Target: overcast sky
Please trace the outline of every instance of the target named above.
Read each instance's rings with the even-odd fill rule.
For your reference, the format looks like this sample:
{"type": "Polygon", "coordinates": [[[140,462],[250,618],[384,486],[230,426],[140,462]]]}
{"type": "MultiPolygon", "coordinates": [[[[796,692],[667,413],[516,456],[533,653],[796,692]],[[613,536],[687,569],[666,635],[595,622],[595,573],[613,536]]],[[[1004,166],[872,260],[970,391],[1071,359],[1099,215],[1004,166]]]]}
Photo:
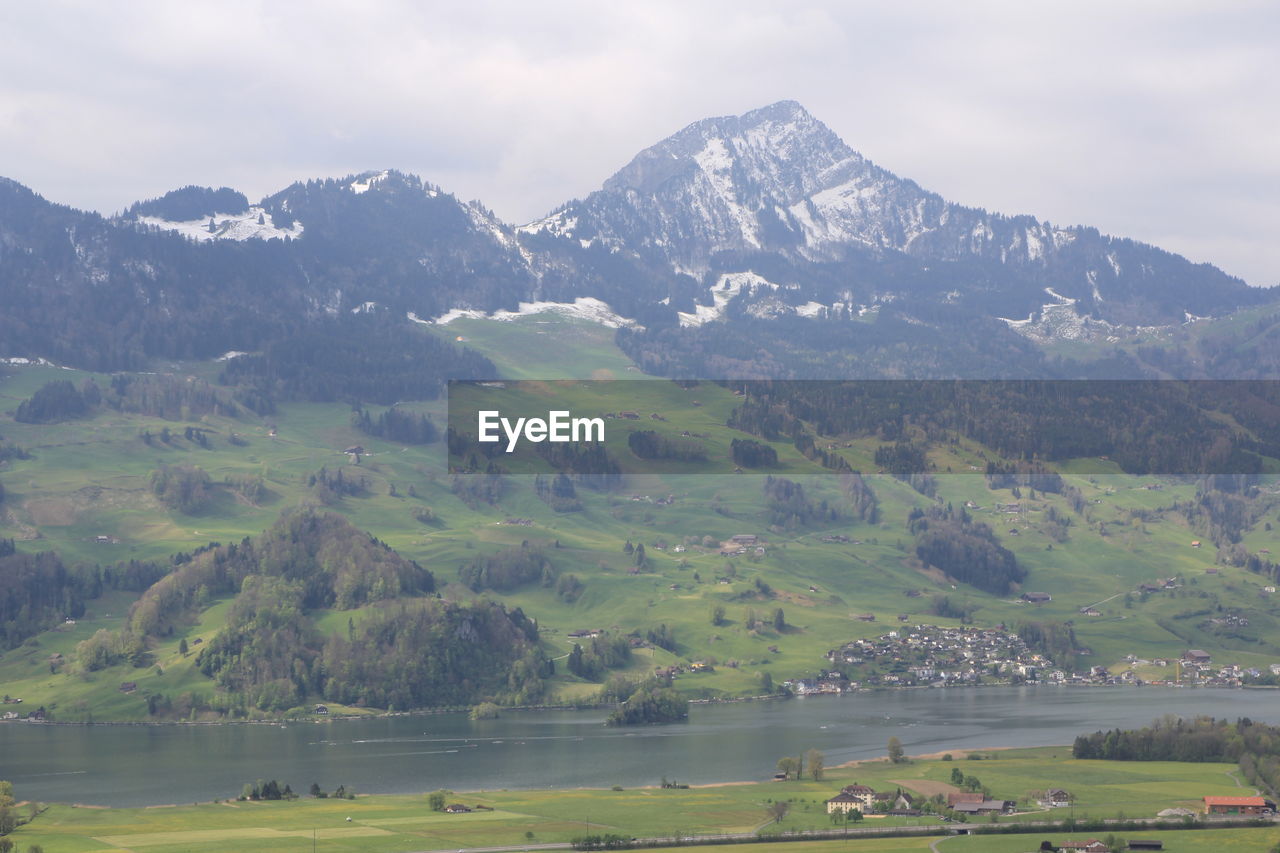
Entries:
{"type": "Polygon", "coordinates": [[[1280,8],[1273,2],[995,2],[791,3],[425,2],[362,0],[76,3],[46,0],[0,6],[0,171],[52,200],[108,213],[182,185],[233,186],[255,200],[296,180],[392,167],[418,174],[466,199],[478,198],[510,222],[525,222],[593,189],[641,149],[693,121],[793,98],[875,162],[957,202],[1007,213],[1030,213],[1060,225],[1085,224],[1159,245],[1262,285],[1280,284],[1280,8]]]}

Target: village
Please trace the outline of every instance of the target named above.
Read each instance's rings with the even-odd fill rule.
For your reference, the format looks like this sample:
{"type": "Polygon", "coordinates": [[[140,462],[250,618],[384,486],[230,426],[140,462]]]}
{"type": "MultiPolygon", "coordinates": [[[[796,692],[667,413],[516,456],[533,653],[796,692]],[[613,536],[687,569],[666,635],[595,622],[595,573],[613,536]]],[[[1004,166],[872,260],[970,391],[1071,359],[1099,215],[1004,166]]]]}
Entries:
{"type": "Polygon", "coordinates": [[[1280,679],[1280,662],[1264,669],[1233,664],[1216,665],[1208,652],[1190,648],[1178,658],[1145,659],[1132,655],[1115,667],[1096,666],[1075,673],[1058,666],[1043,654],[1032,651],[1019,636],[1000,627],[994,629],[917,625],[893,630],[874,639],[857,639],[828,652],[825,657],[831,666],[815,678],[798,678],[782,682],[794,695],[840,694],[862,688],[893,687],[934,687],[1009,684],[1131,685],[1237,687],[1280,679]],[[1166,678],[1142,677],[1139,673],[1162,673],[1167,670],[1166,678]]]}
{"type": "Polygon", "coordinates": [[[874,639],[855,640],[828,652],[826,658],[833,666],[816,679],[800,679],[785,683],[795,694],[840,693],[860,687],[952,686],[1039,680],[1042,675],[1050,680],[1067,680],[1068,674],[1052,668],[1052,663],[1041,654],[1033,653],[1018,635],[1003,630],[966,627],[954,628],[925,625],[916,625],[891,631],[874,639]]]}

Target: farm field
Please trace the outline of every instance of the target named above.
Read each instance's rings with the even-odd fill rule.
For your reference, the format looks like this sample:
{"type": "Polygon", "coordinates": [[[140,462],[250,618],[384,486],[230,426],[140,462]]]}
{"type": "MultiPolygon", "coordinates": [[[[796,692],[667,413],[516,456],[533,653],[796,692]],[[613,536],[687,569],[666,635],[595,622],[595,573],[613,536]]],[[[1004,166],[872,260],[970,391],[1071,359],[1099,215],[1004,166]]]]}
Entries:
{"type": "MultiPolygon", "coordinates": [[[[317,850],[408,851],[563,842],[585,834],[611,833],[646,838],[780,830],[830,829],[837,825],[825,814],[824,802],[844,785],[858,782],[879,790],[912,789],[919,782],[945,783],[953,767],[978,777],[995,797],[1024,801],[1029,791],[1061,786],[1076,795],[1075,818],[1152,817],[1161,809],[1177,806],[1195,808],[1203,795],[1239,793],[1230,765],[1069,760],[1067,747],[977,752],[981,759],[919,759],[896,765],[884,760],[828,769],[825,780],[718,785],[685,789],[492,791],[449,794],[447,801],[482,807],[470,813],[453,815],[430,811],[426,794],[410,796],[363,796],[350,800],[304,798],[293,802],[234,802],[132,809],[107,809],[54,805],[13,836],[18,845],[40,844],[50,851],[141,849],[163,853],[216,851],[233,844],[252,844],[254,850],[308,850],[314,829],[317,850]],[[766,810],[777,799],[790,804],[788,815],[775,825],[766,810]]],[[[798,850],[917,850],[916,839],[861,839],[790,845],[798,850]]],[[[1247,844],[1274,843],[1280,830],[1214,830],[1208,837],[1225,850],[1264,849],[1247,844]]],[[[1040,838],[1026,848],[1030,835],[947,840],[946,849],[1012,851],[1035,849],[1040,838]]],[[[1204,838],[1208,832],[1126,833],[1168,839],[1171,850],[1183,850],[1183,839],[1204,838]]],[[[928,824],[930,817],[914,818],[868,818],[862,826],[928,824]]],[[[1057,808],[1048,816],[1064,820],[1071,812],[1057,808]]],[[[1035,810],[1024,819],[1044,819],[1047,813],[1035,810]]]]}

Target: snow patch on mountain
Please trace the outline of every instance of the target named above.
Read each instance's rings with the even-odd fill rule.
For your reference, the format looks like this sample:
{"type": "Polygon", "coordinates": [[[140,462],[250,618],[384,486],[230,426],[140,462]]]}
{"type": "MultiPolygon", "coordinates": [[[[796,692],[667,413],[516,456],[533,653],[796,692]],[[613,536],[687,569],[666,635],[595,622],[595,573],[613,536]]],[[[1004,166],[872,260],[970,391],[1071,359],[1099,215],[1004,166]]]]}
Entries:
{"type": "Polygon", "coordinates": [[[715,194],[726,209],[730,217],[735,221],[744,241],[753,247],[760,248],[760,243],[756,231],[756,217],[747,211],[740,202],[733,178],[734,157],[730,154],[723,139],[714,138],[708,140],[704,148],[693,157],[705,176],[715,194]]]}
{"type": "Polygon", "coordinates": [[[1025,231],[1025,235],[1027,250],[1027,255],[1030,260],[1036,260],[1041,259],[1044,255],[1044,247],[1042,242],[1034,229],[1029,228],[1025,231]]]}
{"type": "Polygon", "coordinates": [[[578,224],[578,218],[567,214],[565,211],[559,211],[541,219],[521,226],[517,226],[515,230],[519,233],[534,234],[544,231],[556,237],[571,237],[578,224]]]}
{"type": "Polygon", "coordinates": [[[696,305],[694,312],[678,312],[680,325],[686,327],[699,326],[721,318],[728,303],[744,291],[750,294],[766,289],[776,291],[781,287],[752,271],[722,274],[711,290],[713,305],[696,305]]]}
{"type": "Polygon", "coordinates": [[[515,248],[517,244],[512,236],[492,214],[477,202],[471,202],[464,206],[473,223],[477,228],[492,237],[496,243],[508,249],[515,248]]]}
{"type": "Polygon", "coordinates": [[[295,223],[291,228],[280,228],[275,225],[270,214],[259,206],[251,206],[247,211],[235,214],[214,213],[211,217],[181,222],[175,222],[152,216],[139,216],[136,221],[141,225],[180,234],[195,241],[225,240],[242,241],[252,239],[268,240],[278,238],[293,239],[301,236],[304,229],[302,223],[295,223]]]}
{"type": "Polygon", "coordinates": [[[366,192],[376,183],[387,178],[389,172],[385,169],[382,173],[366,175],[353,181],[348,185],[348,189],[353,193],[358,194],[362,194],[366,192]]]}
{"type": "Polygon", "coordinates": [[[521,302],[516,310],[499,310],[487,313],[479,310],[458,308],[450,310],[431,321],[422,320],[410,311],[409,320],[423,324],[445,325],[459,318],[486,319],[509,322],[523,317],[549,313],[585,320],[610,328],[633,327],[637,325],[634,321],[617,313],[606,302],[594,297],[580,297],[569,303],[544,301],[530,302],[521,302]]]}
{"type": "MultiPolygon", "coordinates": [[[[1044,291],[1056,301],[1042,305],[1038,312],[1033,312],[1025,319],[996,318],[1007,324],[1010,328],[1037,343],[1046,344],[1058,341],[1098,341],[1118,342],[1124,338],[1138,335],[1157,336],[1168,333],[1171,327],[1158,325],[1148,326],[1120,325],[1078,313],[1077,304],[1079,300],[1061,295],[1047,286],[1044,291]]],[[[1184,312],[1188,323],[1201,319],[1188,312],[1184,312]]],[[[1101,296],[1094,297],[1101,302],[1101,296]]]]}
{"type": "Polygon", "coordinates": [[[1097,282],[1097,271],[1091,270],[1086,273],[1086,278],[1091,287],[1093,300],[1097,303],[1102,303],[1104,300],[1100,292],[1097,282]]]}
{"type": "MultiPolygon", "coordinates": [[[[12,366],[59,366],[42,357],[31,358],[14,356],[16,357],[0,357],[0,364],[12,366]]],[[[66,370],[71,368],[62,368],[66,370]]]]}

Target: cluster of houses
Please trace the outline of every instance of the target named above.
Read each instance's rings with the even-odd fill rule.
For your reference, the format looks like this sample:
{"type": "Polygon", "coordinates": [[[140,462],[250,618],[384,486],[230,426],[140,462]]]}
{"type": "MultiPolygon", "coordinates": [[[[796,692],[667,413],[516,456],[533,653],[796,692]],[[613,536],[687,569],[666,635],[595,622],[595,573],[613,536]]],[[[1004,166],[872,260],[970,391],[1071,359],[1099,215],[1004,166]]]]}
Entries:
{"type": "Polygon", "coordinates": [[[646,503],[651,503],[660,506],[667,506],[675,503],[675,496],[671,494],[655,497],[645,494],[633,494],[628,497],[631,502],[646,503]]]}
{"type": "Polygon", "coordinates": [[[847,815],[852,811],[863,813],[881,812],[897,816],[917,816],[922,813],[916,806],[917,797],[900,789],[890,792],[877,792],[869,786],[854,783],[845,787],[837,795],[826,801],[827,814],[842,814],[847,815]]]}
{"type": "Polygon", "coordinates": [[[782,682],[782,686],[796,696],[821,695],[840,695],[847,691],[857,689],[857,682],[850,682],[840,671],[830,670],[821,673],[818,678],[791,679],[782,682]]]}
{"type": "Polygon", "coordinates": [[[1209,652],[1198,649],[1188,649],[1178,661],[1180,683],[1222,687],[1238,687],[1245,684],[1254,683],[1269,676],[1280,677],[1280,664],[1271,664],[1268,673],[1256,667],[1242,667],[1236,664],[1215,665],[1209,652]]]}
{"type": "Polygon", "coordinates": [[[796,695],[837,694],[861,687],[890,686],[951,686],[1013,682],[1094,685],[1190,684],[1203,686],[1232,687],[1280,679],[1280,664],[1272,664],[1268,670],[1231,664],[1215,665],[1209,652],[1190,648],[1178,659],[1147,660],[1128,655],[1129,668],[1115,673],[1104,666],[1094,666],[1082,672],[1066,672],[1044,656],[1031,650],[1017,635],[998,628],[990,629],[918,625],[889,632],[874,639],[859,639],[827,652],[826,658],[832,666],[815,678],[794,679],[783,683],[796,695]],[[1164,666],[1172,669],[1169,679],[1146,680],[1138,675],[1135,667],[1164,666]]]}
{"type": "MultiPolygon", "coordinates": [[[[956,628],[925,625],[918,625],[887,633],[876,638],[855,640],[828,652],[826,657],[832,664],[845,670],[856,669],[864,685],[900,686],[970,684],[1007,680],[1014,675],[1026,680],[1035,680],[1050,662],[1041,655],[1031,652],[1024,641],[1015,634],[1000,630],[965,627],[956,628]]],[[[824,674],[824,680],[830,680],[831,672],[824,674]]]]}

